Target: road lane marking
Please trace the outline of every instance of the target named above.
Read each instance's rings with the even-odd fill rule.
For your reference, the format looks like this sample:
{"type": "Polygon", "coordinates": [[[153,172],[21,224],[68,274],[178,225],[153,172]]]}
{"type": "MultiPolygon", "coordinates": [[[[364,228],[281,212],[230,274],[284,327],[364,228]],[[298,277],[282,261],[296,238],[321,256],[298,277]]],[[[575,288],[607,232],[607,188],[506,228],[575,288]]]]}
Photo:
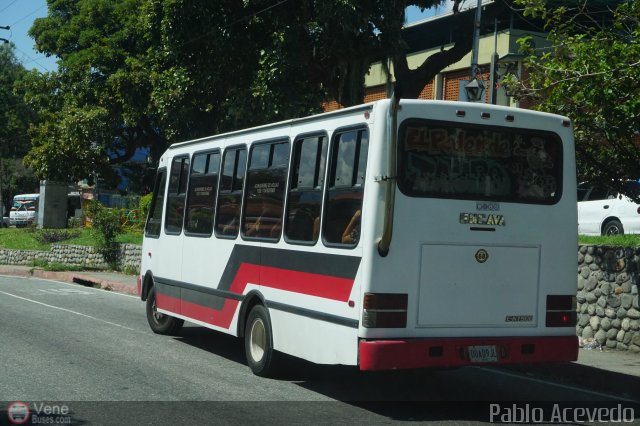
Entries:
{"type": "Polygon", "coordinates": [[[76,283],[72,283],[50,279],[35,277],[9,276],[11,275],[0,275],[0,278],[7,278],[18,279],[31,280],[42,281],[52,283],[63,284],[68,286],[84,288],[87,289],[114,295],[140,300],[140,297],[138,296],[122,293],[115,291],[111,290],[107,290],[100,288],[85,286],[76,283]]]}
{"type": "Polygon", "coordinates": [[[42,294],[48,294],[68,296],[69,295],[92,295],[93,293],[87,291],[83,291],[78,289],[55,288],[53,289],[40,289],[36,292],[32,293],[33,295],[42,294]]]}
{"type": "Polygon", "coordinates": [[[600,397],[604,397],[618,401],[623,401],[627,402],[638,403],[639,401],[632,399],[626,398],[622,396],[609,394],[590,390],[575,386],[562,384],[555,382],[542,379],[533,378],[520,374],[508,372],[487,367],[479,367],[475,366],[474,368],[485,371],[503,375],[509,377],[523,379],[542,384],[551,385],[569,390],[591,394],[600,397]]]}
{"type": "Polygon", "coordinates": [[[98,318],[85,314],[64,308],[59,307],[51,305],[41,302],[33,300],[13,294],[2,291],[0,293],[5,295],[36,304],[69,313],[101,322],[121,328],[128,330],[137,332],[138,330],[133,329],[122,325],[98,318]]]}
{"type": "Polygon", "coordinates": [[[54,280],[35,277],[32,277],[34,280],[43,281],[54,283],[58,283],[74,287],[78,287],[104,293],[109,294],[136,299],[136,300],[140,300],[140,297],[123,293],[119,293],[119,292],[111,290],[106,290],[102,288],[93,287],[89,286],[84,286],[80,284],[54,280]]]}

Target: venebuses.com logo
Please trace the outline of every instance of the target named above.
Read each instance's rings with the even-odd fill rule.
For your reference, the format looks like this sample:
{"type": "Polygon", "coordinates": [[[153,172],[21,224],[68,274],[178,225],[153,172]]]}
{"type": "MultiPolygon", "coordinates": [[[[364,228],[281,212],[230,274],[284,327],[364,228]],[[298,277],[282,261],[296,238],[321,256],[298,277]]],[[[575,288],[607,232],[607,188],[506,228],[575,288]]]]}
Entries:
{"type": "Polygon", "coordinates": [[[35,425],[40,424],[60,424],[67,425],[72,423],[69,406],[62,404],[53,404],[42,402],[34,402],[31,404],[19,401],[9,403],[7,410],[7,417],[10,423],[17,425],[31,424],[35,425]]]}
{"type": "Polygon", "coordinates": [[[8,406],[7,411],[7,416],[9,421],[13,424],[19,424],[17,425],[25,424],[29,421],[30,413],[29,405],[23,402],[13,402],[8,406]]]}

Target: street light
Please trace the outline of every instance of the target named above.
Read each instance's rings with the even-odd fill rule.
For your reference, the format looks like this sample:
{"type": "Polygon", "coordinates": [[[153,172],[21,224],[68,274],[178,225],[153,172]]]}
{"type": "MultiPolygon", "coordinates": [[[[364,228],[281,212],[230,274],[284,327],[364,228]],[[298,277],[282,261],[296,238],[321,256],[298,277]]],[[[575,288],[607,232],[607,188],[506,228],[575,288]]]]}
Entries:
{"type": "Polygon", "coordinates": [[[481,14],[482,0],[477,0],[477,3],[474,26],[474,34],[472,52],[472,57],[470,73],[470,81],[464,86],[468,101],[476,102],[482,99],[484,93],[485,87],[484,81],[477,77],[479,76],[478,62],[479,38],[480,34],[481,14]]]}
{"type": "Polygon", "coordinates": [[[466,84],[465,89],[467,96],[468,101],[476,102],[482,99],[485,89],[484,81],[474,77],[470,82],[466,84]]]}

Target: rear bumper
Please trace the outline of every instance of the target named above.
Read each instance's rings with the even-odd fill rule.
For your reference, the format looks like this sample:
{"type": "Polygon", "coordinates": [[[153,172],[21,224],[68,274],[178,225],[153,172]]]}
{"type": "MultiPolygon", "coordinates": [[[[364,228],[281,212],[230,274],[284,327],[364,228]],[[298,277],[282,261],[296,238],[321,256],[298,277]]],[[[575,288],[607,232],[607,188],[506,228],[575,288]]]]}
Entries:
{"type": "Polygon", "coordinates": [[[13,226],[26,225],[24,226],[29,225],[34,222],[35,218],[10,218],[10,225],[13,226]]]}
{"type": "Polygon", "coordinates": [[[389,340],[361,340],[359,344],[359,360],[360,370],[381,370],[435,367],[457,367],[471,365],[489,365],[552,362],[565,362],[577,360],[578,350],[578,340],[576,336],[552,337],[516,337],[494,338],[452,338],[389,340]],[[490,363],[474,363],[470,361],[467,347],[482,345],[496,345],[498,361],[490,363]]]}

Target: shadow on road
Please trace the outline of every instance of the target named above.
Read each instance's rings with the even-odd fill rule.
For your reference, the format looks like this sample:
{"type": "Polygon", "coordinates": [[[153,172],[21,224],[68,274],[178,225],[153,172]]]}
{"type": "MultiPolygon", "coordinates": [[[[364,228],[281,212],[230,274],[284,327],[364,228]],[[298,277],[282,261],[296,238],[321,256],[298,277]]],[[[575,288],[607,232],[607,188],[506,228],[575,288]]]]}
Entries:
{"type": "MultiPolygon", "coordinates": [[[[490,403],[523,403],[537,402],[547,404],[557,401],[569,401],[573,404],[596,404],[601,401],[627,400],[640,401],[640,378],[573,363],[552,365],[524,365],[505,367],[469,367],[447,370],[403,370],[379,372],[361,372],[355,367],[318,365],[280,353],[278,375],[273,380],[286,381],[329,398],[346,403],[358,410],[364,410],[390,419],[404,421],[487,421],[490,403]],[[616,395],[609,399],[606,395],[616,395]]],[[[201,327],[190,326],[184,328],[177,340],[236,362],[246,369],[243,340],[201,327]]]]}
{"type": "Polygon", "coordinates": [[[622,398],[640,402],[640,377],[620,373],[606,370],[600,368],[583,365],[576,363],[566,363],[564,364],[538,364],[501,367],[502,370],[519,374],[529,377],[547,380],[566,385],[590,389],[602,393],[620,396],[622,398]]]}

